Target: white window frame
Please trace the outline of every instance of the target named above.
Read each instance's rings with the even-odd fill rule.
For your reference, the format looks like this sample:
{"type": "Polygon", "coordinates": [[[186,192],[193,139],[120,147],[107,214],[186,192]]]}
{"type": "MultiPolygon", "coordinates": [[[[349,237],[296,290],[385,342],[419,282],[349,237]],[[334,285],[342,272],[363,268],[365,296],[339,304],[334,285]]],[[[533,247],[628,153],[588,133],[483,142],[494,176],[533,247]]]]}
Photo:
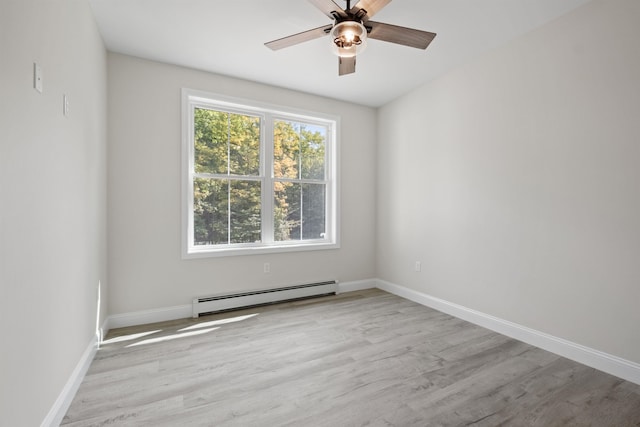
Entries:
{"type": "Polygon", "coordinates": [[[339,205],[339,166],[338,161],[340,118],[336,116],[275,105],[201,91],[182,88],[182,221],[181,225],[182,259],[303,251],[335,249],[340,248],[339,205]],[[259,116],[261,120],[260,163],[260,174],[256,179],[262,182],[261,206],[262,210],[262,242],[256,243],[228,244],[203,246],[194,244],[193,194],[194,166],[194,109],[198,107],[249,115],[259,116]],[[311,240],[273,241],[273,184],[275,180],[273,170],[273,120],[288,120],[327,126],[328,132],[325,150],[325,177],[324,181],[326,190],[325,211],[325,238],[311,240]]]}

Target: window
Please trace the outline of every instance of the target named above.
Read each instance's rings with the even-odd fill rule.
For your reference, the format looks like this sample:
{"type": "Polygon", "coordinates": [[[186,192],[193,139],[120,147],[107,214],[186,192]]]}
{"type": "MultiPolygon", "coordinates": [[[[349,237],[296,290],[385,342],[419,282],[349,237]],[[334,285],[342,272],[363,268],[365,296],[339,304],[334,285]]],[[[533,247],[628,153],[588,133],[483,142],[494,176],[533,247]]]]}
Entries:
{"type": "Polygon", "coordinates": [[[299,111],[183,89],[183,257],[194,257],[233,255],[334,248],[339,247],[337,215],[337,134],[338,118],[325,115],[299,111]]]}

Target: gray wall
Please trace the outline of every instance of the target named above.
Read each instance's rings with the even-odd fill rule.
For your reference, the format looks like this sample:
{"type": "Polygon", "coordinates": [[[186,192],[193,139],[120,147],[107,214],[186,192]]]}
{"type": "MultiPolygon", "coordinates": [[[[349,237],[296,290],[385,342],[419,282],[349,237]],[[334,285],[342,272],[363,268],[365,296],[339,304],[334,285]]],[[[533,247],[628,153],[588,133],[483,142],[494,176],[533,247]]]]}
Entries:
{"type": "Polygon", "coordinates": [[[86,1],[4,0],[0,3],[0,362],[0,426],[37,426],[44,420],[96,333],[97,318],[98,282],[102,283],[103,295],[99,323],[104,322],[106,311],[106,151],[106,52],[86,1]],[[44,91],[41,95],[33,89],[32,72],[34,60],[42,66],[44,77],[44,91]],[[62,113],[63,93],[70,98],[70,116],[64,117],[62,113]]]}
{"type": "Polygon", "coordinates": [[[109,59],[109,171],[108,176],[110,315],[189,304],[194,297],[222,292],[261,288],[329,279],[347,281],[374,278],[376,113],[374,109],[217,75],[111,53],[109,59]],[[335,250],[183,260],[181,254],[181,91],[183,87],[341,116],[340,154],[341,170],[341,248],[335,250]],[[271,263],[271,273],[263,273],[263,262],[271,263]]]}
{"type": "Polygon", "coordinates": [[[379,115],[377,263],[378,278],[636,362],[640,362],[640,309],[640,150],[640,3],[636,0],[595,1],[529,34],[458,69],[380,109],[379,115]],[[422,272],[414,272],[414,261],[422,261],[422,272]]]}

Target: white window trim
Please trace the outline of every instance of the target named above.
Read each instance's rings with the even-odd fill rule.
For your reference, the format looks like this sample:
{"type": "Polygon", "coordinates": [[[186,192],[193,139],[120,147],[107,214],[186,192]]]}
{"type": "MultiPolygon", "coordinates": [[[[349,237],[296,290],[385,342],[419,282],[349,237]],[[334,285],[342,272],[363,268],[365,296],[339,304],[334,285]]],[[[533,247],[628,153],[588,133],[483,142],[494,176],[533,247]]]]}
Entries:
{"type": "MultiPolygon", "coordinates": [[[[331,115],[227,96],[201,91],[183,88],[182,93],[182,205],[181,238],[183,259],[229,256],[336,249],[340,247],[339,172],[339,139],[340,117],[331,115]],[[277,118],[329,125],[331,129],[326,148],[327,200],[326,213],[327,223],[326,238],[315,240],[271,242],[209,246],[197,246],[193,244],[193,193],[192,176],[194,169],[193,110],[196,105],[254,114],[261,117],[261,135],[273,135],[272,120],[263,120],[277,118]]],[[[272,148],[261,142],[261,176],[273,176],[272,148]]],[[[272,209],[272,200],[268,197],[263,197],[262,209],[272,209]]],[[[263,224],[263,227],[273,228],[273,224],[263,224]]]]}

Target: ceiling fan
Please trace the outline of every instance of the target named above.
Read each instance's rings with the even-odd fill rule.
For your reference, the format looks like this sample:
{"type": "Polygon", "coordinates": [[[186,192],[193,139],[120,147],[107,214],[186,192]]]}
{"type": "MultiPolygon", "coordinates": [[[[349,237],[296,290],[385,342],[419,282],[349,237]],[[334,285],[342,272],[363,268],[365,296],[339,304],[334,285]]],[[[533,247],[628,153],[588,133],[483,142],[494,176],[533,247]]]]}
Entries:
{"type": "Polygon", "coordinates": [[[343,9],[331,0],[307,0],[332,19],[334,23],[275,40],[265,43],[265,45],[273,50],[277,50],[324,36],[330,34],[334,53],[339,56],[339,75],[345,75],[355,72],[356,56],[364,50],[368,38],[394,43],[425,50],[437,34],[430,32],[378,22],[370,21],[371,18],[392,0],[359,0],[352,8],[350,0],[346,0],[346,8],[343,9]]]}

